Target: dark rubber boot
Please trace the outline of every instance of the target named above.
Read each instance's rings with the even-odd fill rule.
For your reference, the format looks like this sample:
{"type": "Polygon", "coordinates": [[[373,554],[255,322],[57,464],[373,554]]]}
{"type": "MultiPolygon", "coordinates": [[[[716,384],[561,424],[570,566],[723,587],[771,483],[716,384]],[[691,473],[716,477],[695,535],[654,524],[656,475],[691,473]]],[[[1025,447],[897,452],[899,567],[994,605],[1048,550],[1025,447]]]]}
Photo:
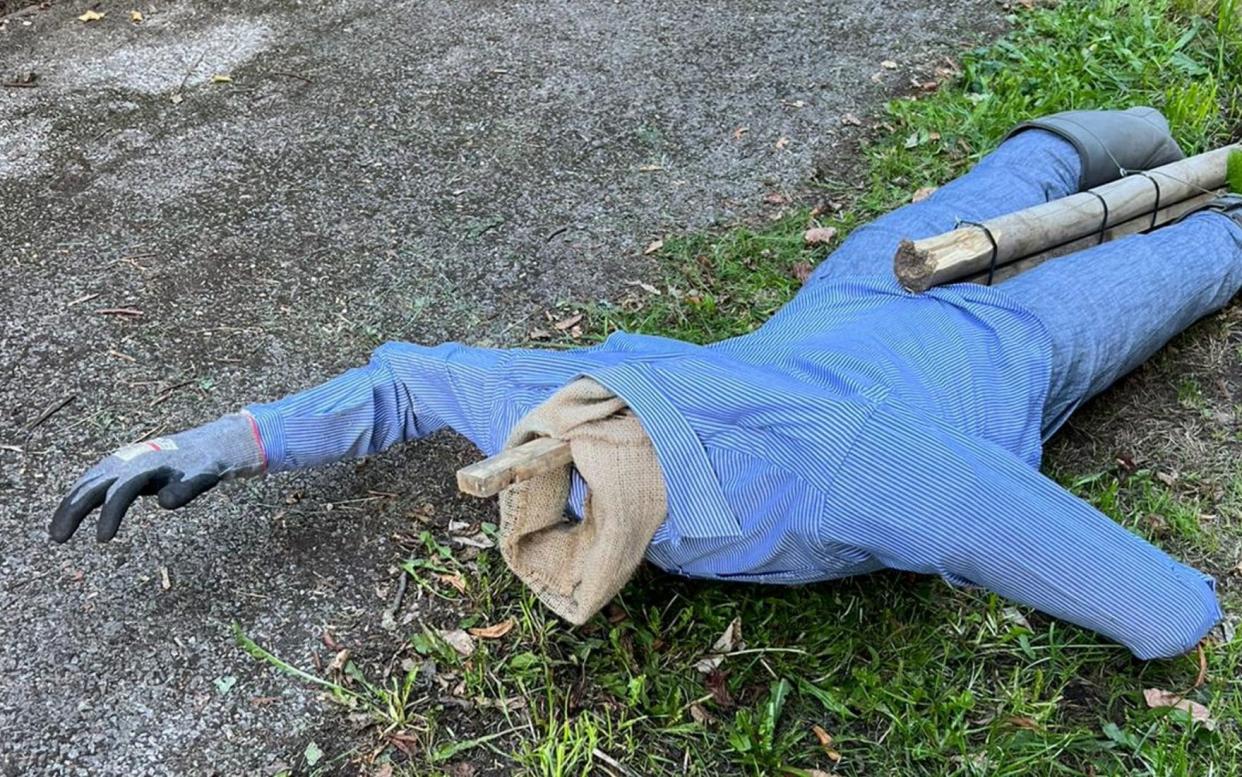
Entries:
{"type": "Polygon", "coordinates": [[[1067,111],[1020,124],[1010,132],[1007,138],[1028,129],[1042,129],[1053,133],[1073,144],[1079,154],[1081,162],[1080,190],[1092,188],[1117,179],[1130,172],[1146,170],[1182,159],[1184,154],[1170,134],[1166,119],[1158,110],[1148,107],[1136,107],[1121,111],[1067,111]]]}

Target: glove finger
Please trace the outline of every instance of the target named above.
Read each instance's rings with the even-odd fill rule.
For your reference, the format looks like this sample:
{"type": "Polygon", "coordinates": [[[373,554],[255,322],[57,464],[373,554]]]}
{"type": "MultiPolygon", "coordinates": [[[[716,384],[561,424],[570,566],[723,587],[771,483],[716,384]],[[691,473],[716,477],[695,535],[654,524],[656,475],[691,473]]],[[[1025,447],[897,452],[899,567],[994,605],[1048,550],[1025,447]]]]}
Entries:
{"type": "Polygon", "coordinates": [[[52,540],[58,543],[64,543],[74,534],[86,516],[103,504],[108,491],[116,478],[104,478],[97,480],[87,480],[79,484],[61,501],[52,518],[49,531],[52,540]]]}
{"type": "Polygon", "coordinates": [[[97,530],[97,539],[101,542],[109,541],[116,535],[121,521],[128,509],[137,498],[145,493],[154,493],[149,489],[153,481],[167,477],[168,473],[161,470],[149,470],[138,474],[127,480],[117,483],[109,492],[100,514],[97,530]]]}
{"type": "Polygon", "coordinates": [[[172,480],[158,492],[158,504],[165,509],[177,509],[182,507],[219,483],[220,479],[218,475],[213,473],[199,473],[188,479],[182,477],[181,473],[177,473],[172,480]]]}

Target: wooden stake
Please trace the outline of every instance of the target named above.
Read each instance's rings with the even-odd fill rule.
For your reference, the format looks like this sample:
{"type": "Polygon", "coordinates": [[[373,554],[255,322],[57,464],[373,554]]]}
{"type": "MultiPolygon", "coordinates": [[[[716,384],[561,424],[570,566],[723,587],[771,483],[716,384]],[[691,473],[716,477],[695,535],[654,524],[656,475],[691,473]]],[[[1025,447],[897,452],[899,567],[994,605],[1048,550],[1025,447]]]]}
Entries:
{"type": "MultiPolygon", "coordinates": [[[[1030,257],[1017,260],[997,269],[993,279],[993,283],[999,283],[1031,269],[1049,260],[1089,248],[1101,242],[1097,233],[1030,257]]],[[[1164,208],[1156,215],[1156,226],[1170,223],[1188,214],[1201,209],[1214,198],[1225,193],[1224,188],[1191,198],[1164,208]]],[[[1130,235],[1150,231],[1152,224],[1152,215],[1145,215],[1105,230],[1103,243],[1130,235]]],[[[987,270],[961,279],[970,282],[985,283],[988,275],[987,270]]]]}
{"type": "MultiPolygon", "coordinates": [[[[1132,221],[1136,232],[1151,226],[1151,211],[1156,203],[1156,186],[1146,176],[1130,175],[1087,192],[1083,192],[992,219],[983,223],[996,241],[998,267],[1046,252],[1049,248],[1099,233],[1107,205],[1108,221],[1116,230],[1132,221]]],[[[918,292],[987,271],[992,259],[993,244],[983,229],[965,224],[957,229],[921,240],[901,242],[893,262],[895,274],[908,290],[918,292]]],[[[1175,206],[1225,186],[1226,160],[1230,152],[1241,147],[1234,144],[1145,172],[1160,185],[1160,204],[1170,204],[1157,214],[1156,227],[1174,219],[1175,206]]]]}
{"type": "Polygon", "coordinates": [[[540,437],[458,470],[457,481],[459,489],[466,494],[478,497],[489,497],[499,493],[513,484],[546,472],[572,463],[572,456],[569,443],[555,438],[540,437]]]}

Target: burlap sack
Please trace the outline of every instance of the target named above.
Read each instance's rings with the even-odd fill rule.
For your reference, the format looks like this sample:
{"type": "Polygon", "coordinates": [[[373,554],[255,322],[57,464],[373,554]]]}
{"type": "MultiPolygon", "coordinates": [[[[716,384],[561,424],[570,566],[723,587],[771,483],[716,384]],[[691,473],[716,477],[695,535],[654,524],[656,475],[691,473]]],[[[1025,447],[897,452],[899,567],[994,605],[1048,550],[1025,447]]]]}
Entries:
{"type": "Polygon", "coordinates": [[[563,388],[517,423],[506,444],[510,448],[544,435],[570,442],[574,466],[589,488],[580,523],[567,514],[571,467],[567,466],[511,486],[500,494],[501,553],[508,566],[555,613],[577,626],[584,623],[612,599],[632,576],[667,512],[665,485],[653,446],[639,422],[624,402],[590,379],[580,379],[563,388]]]}

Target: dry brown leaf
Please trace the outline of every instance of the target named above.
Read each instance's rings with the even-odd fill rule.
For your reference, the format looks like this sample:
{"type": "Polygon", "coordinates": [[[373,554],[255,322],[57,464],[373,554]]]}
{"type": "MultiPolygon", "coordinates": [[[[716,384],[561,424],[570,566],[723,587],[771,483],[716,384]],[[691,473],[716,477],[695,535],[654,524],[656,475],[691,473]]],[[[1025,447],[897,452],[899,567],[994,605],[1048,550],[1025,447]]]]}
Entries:
{"type": "Polygon", "coordinates": [[[660,250],[664,246],[664,242],[661,238],[653,241],[644,249],[643,254],[648,255],[660,250]]]}
{"type": "Polygon", "coordinates": [[[695,702],[690,705],[689,711],[692,719],[697,723],[701,725],[709,725],[714,722],[714,718],[701,704],[695,702]]]}
{"type": "Polygon", "coordinates": [[[1010,716],[1004,720],[1012,726],[1033,731],[1039,731],[1040,727],[1036,721],[1029,717],[1025,716],[1010,716]]]}
{"type": "Polygon", "coordinates": [[[439,636],[457,652],[464,657],[470,657],[476,651],[476,646],[472,637],[466,631],[459,629],[452,630],[443,630],[439,632],[439,636]]]}
{"type": "Polygon", "coordinates": [[[132,10],[130,14],[131,21],[136,24],[143,22],[144,20],[143,14],[137,10],[132,10]]]}
{"type": "Polygon", "coordinates": [[[585,314],[581,313],[577,313],[569,317],[553,324],[554,328],[560,331],[564,331],[572,328],[583,320],[585,314]]]}
{"type": "Polygon", "coordinates": [[[778,192],[769,192],[764,198],[764,202],[773,205],[781,205],[789,203],[789,198],[778,192]]]}
{"type": "Polygon", "coordinates": [[[836,237],[837,229],[830,227],[812,227],[804,232],[803,238],[806,245],[810,246],[828,244],[836,237]]]}
{"type": "Polygon", "coordinates": [[[884,60],[881,62],[881,66],[886,69],[892,70],[897,69],[898,65],[896,61],[889,59],[891,60],[884,60]]]}
{"type": "Polygon", "coordinates": [[[78,17],[79,21],[86,23],[100,21],[106,16],[106,12],[100,12],[92,10],[88,10],[78,17]]]}
{"type": "Polygon", "coordinates": [[[862,122],[855,114],[846,112],[841,119],[842,124],[853,126],[862,126],[862,122]]]}
{"type": "Polygon", "coordinates": [[[217,84],[232,83],[232,79],[230,75],[224,74],[214,74],[211,78],[211,82],[217,84]]]}
{"type": "Polygon", "coordinates": [[[469,628],[469,634],[475,637],[483,639],[499,639],[503,637],[507,634],[515,627],[516,623],[513,617],[487,627],[469,628]]]}
{"type": "Polygon", "coordinates": [[[926,199],[938,190],[939,187],[933,186],[929,186],[925,187],[921,187],[914,192],[911,198],[911,203],[917,203],[926,199]]]}
{"type": "Polygon", "coordinates": [[[734,140],[741,140],[743,136],[749,132],[749,127],[739,126],[732,132],[734,140]]]}
{"type": "Polygon", "coordinates": [[[440,581],[449,585],[461,593],[466,593],[466,582],[462,575],[456,573],[454,574],[440,574],[436,576],[440,581]]]}
{"type": "Polygon", "coordinates": [[[790,144],[790,140],[787,136],[782,136],[774,143],[774,148],[777,150],[783,150],[790,144]]]}
{"type": "Polygon", "coordinates": [[[1201,704],[1166,690],[1155,688],[1148,688],[1143,691],[1145,701],[1150,708],[1171,708],[1181,710],[1186,713],[1195,721],[1200,723],[1209,730],[1215,730],[1217,723],[1212,717],[1208,708],[1201,704]]]}
{"type": "Polygon", "coordinates": [[[713,645],[710,653],[694,665],[699,672],[706,674],[711,672],[718,668],[725,658],[725,654],[730,653],[737,649],[741,649],[744,645],[741,638],[741,617],[734,618],[713,645]]]}
{"type": "Polygon", "coordinates": [[[326,669],[330,673],[334,673],[343,671],[346,663],[349,659],[351,652],[347,649],[342,649],[336,653],[326,669]]]}
{"type": "Polygon", "coordinates": [[[792,276],[801,284],[805,284],[809,279],[813,271],[813,267],[809,261],[800,261],[795,263],[792,269],[792,276]]]}

